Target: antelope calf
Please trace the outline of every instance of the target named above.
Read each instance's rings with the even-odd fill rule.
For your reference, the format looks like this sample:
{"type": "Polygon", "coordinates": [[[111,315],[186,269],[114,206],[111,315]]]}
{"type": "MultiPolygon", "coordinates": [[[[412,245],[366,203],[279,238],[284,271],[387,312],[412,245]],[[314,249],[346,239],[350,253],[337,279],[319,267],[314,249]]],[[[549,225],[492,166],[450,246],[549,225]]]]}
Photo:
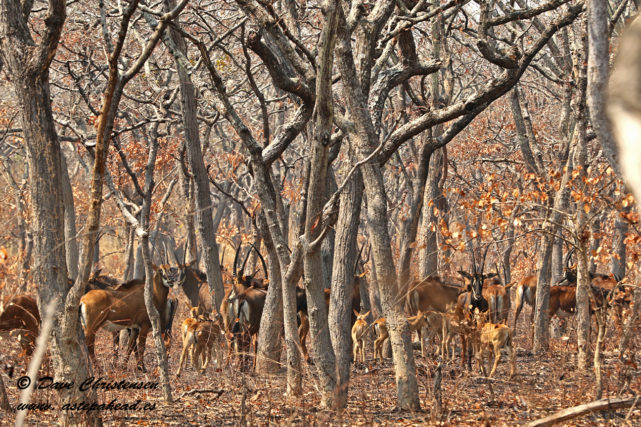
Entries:
{"type": "Polygon", "coordinates": [[[439,353],[444,360],[448,357],[449,353],[448,347],[451,340],[452,327],[447,315],[444,313],[431,311],[424,313],[428,343],[435,337],[438,337],[440,341],[440,346],[438,346],[435,354],[439,353]]]}
{"type": "Polygon", "coordinates": [[[220,367],[221,359],[221,351],[217,343],[222,331],[217,318],[213,320],[207,319],[200,321],[194,333],[195,338],[195,349],[192,355],[194,365],[200,361],[200,365],[201,373],[204,373],[210,361],[212,350],[214,350],[217,363],[220,367]]]}
{"type": "Polygon", "coordinates": [[[494,352],[494,363],[489,375],[490,379],[494,375],[501,358],[501,348],[507,348],[510,353],[510,379],[516,374],[515,361],[515,351],[512,343],[513,331],[507,326],[503,324],[485,323],[482,327],[480,333],[480,347],[477,353],[477,357],[483,373],[487,377],[485,365],[485,353],[494,352]]]}
{"type": "Polygon", "coordinates": [[[365,349],[364,342],[366,333],[368,329],[368,325],[365,319],[369,315],[369,311],[363,314],[359,314],[357,311],[353,311],[356,316],[356,320],[352,328],[351,333],[353,344],[353,354],[354,362],[356,363],[358,359],[358,354],[360,351],[362,362],[365,363],[365,349]]]}
{"type": "Polygon", "coordinates": [[[421,353],[422,357],[425,357],[424,346],[424,331],[427,327],[426,313],[423,312],[419,309],[416,315],[407,318],[410,330],[410,336],[415,330],[418,336],[421,347],[421,353]]]}
{"type": "MultiPolygon", "coordinates": [[[[198,315],[198,306],[191,310],[192,317],[185,319],[182,326],[183,338],[183,349],[181,354],[177,376],[182,372],[187,354],[189,353],[195,369],[200,370],[202,374],[208,365],[214,345],[221,334],[221,329],[218,320],[218,315],[215,321],[209,319],[208,314],[198,315]]],[[[220,362],[220,351],[216,348],[216,357],[219,364],[220,362]]]]}
{"type": "Polygon", "coordinates": [[[382,351],[384,343],[389,337],[389,332],[387,328],[385,318],[378,318],[373,324],[374,329],[377,337],[374,343],[374,363],[376,363],[377,355],[380,355],[381,361],[383,361],[382,351]]]}

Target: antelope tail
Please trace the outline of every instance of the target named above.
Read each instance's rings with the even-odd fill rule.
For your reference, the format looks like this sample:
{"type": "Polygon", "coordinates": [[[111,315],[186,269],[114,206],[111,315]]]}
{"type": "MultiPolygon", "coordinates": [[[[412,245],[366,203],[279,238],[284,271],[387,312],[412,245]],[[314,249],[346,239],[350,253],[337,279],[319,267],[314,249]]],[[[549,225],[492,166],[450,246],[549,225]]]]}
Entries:
{"type": "Polygon", "coordinates": [[[86,330],[87,328],[86,309],[85,304],[83,303],[81,303],[79,307],[79,316],[82,327],[86,330]]]}

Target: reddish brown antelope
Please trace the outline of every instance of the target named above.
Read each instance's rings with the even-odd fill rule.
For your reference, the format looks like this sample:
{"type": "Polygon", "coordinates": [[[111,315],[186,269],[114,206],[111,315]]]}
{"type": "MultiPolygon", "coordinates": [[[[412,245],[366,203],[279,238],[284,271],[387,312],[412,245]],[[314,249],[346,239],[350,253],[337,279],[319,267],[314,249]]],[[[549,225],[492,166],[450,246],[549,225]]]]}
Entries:
{"type": "Polygon", "coordinates": [[[0,332],[17,332],[19,336],[19,340],[24,353],[30,356],[35,348],[35,341],[39,333],[39,329],[41,321],[36,300],[30,295],[26,294],[16,295],[16,296],[3,298],[0,310],[0,332]]]}
{"type": "MultiPolygon", "coordinates": [[[[93,290],[84,295],[81,299],[80,309],[80,319],[83,326],[90,357],[94,365],[98,368],[94,351],[95,334],[101,327],[112,332],[127,328],[137,331],[138,339],[138,346],[136,350],[138,369],[146,373],[143,358],[147,336],[151,328],[151,324],[144,301],[144,280],[136,279],[120,285],[117,289],[103,290],[93,290]]],[[[177,268],[162,265],[158,267],[154,266],[153,289],[153,302],[161,317],[161,329],[165,329],[169,317],[167,299],[170,288],[180,284],[180,273],[177,268]]],[[[125,363],[134,347],[135,337],[133,337],[128,344],[125,363]]]]}

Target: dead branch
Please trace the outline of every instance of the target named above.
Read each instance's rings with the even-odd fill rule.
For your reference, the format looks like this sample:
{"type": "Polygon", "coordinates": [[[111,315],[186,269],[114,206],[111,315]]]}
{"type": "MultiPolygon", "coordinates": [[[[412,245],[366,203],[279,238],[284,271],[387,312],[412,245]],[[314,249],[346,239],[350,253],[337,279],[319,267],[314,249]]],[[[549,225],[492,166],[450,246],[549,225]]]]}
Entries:
{"type": "Polygon", "coordinates": [[[531,422],[525,425],[527,427],[544,426],[548,426],[584,415],[591,412],[605,410],[614,410],[631,407],[635,405],[637,401],[637,397],[624,399],[620,398],[616,399],[602,399],[562,410],[554,414],[531,422]]]}

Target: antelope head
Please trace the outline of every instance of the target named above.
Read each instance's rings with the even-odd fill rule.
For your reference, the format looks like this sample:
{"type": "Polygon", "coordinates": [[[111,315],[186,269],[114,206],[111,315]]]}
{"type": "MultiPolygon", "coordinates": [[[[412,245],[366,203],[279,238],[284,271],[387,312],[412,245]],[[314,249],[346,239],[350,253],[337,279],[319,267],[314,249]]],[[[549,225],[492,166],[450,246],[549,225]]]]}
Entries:
{"type": "Polygon", "coordinates": [[[472,267],[473,269],[471,274],[465,271],[459,270],[458,273],[469,281],[467,284],[467,290],[471,291],[472,301],[479,301],[483,299],[482,292],[483,284],[486,279],[496,277],[497,273],[484,274],[483,270],[484,270],[486,256],[489,248],[488,244],[484,253],[481,264],[477,265],[473,249],[472,252],[472,267]]]}

